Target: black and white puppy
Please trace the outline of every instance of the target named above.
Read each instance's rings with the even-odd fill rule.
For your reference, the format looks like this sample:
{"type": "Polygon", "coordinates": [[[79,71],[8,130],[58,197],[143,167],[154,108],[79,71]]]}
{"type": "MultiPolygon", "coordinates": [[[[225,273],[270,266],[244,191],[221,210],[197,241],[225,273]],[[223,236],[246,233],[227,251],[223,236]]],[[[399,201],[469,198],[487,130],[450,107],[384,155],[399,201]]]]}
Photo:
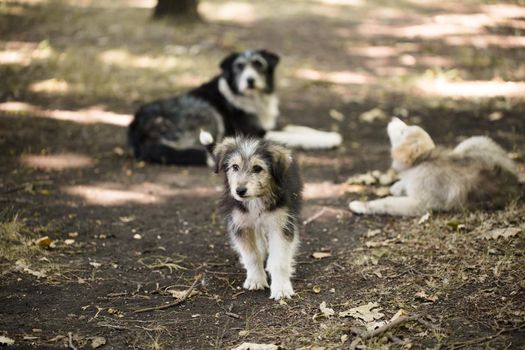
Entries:
{"type": "Polygon", "coordinates": [[[270,298],[277,300],[290,297],[295,294],[290,280],[294,270],[294,258],[299,242],[298,233],[299,217],[302,198],[301,193],[303,187],[297,163],[288,149],[280,145],[256,138],[238,137],[227,137],[215,146],[211,133],[202,132],[200,138],[202,143],[212,154],[215,161],[215,172],[224,174],[225,187],[221,202],[221,212],[226,219],[227,227],[235,250],[239,253],[241,262],[245,267],[247,274],[243,287],[250,290],[265,289],[268,285],[264,264],[266,259],[266,270],[271,276],[270,298]]]}
{"type": "Polygon", "coordinates": [[[155,101],[141,106],[136,113],[128,131],[128,138],[136,158],[151,162],[170,164],[205,165],[208,161],[206,150],[199,142],[199,133],[202,128],[211,133],[214,139],[219,141],[228,136],[241,135],[263,137],[267,131],[275,128],[278,115],[278,99],[275,93],[274,74],[280,58],[276,54],[265,50],[248,51],[228,55],[220,64],[221,73],[210,81],[184,94],[172,98],[155,101]]]}

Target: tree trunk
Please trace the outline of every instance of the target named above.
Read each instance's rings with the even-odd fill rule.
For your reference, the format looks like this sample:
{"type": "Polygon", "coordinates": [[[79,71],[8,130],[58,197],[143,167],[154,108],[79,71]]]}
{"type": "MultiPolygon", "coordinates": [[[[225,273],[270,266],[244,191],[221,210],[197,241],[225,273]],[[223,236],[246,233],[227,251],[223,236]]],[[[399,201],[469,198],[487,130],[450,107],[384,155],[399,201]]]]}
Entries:
{"type": "Polygon", "coordinates": [[[197,10],[198,0],[158,0],[156,6],[154,10],[154,18],[168,17],[172,17],[181,20],[188,21],[192,21],[201,20],[197,10]]]}

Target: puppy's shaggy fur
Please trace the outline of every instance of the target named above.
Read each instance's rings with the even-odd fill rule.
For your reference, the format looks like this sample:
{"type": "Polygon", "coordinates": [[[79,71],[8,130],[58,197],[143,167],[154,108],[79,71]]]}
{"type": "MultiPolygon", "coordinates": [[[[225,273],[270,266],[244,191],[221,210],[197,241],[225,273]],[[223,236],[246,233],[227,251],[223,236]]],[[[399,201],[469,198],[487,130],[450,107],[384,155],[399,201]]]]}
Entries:
{"type": "Polygon", "coordinates": [[[226,219],[227,226],[234,248],[240,254],[240,259],[246,270],[247,276],[243,288],[252,290],[268,288],[267,278],[263,263],[267,258],[266,269],[271,277],[271,299],[291,298],[294,292],[290,279],[294,271],[294,258],[298,245],[298,230],[301,201],[302,184],[297,163],[289,150],[282,146],[258,139],[241,137],[235,138],[226,138],[220,143],[214,146],[211,134],[201,133],[201,141],[213,154],[216,165],[215,172],[224,174],[225,189],[221,203],[221,211],[226,219]]]}
{"type": "Polygon", "coordinates": [[[517,196],[519,192],[518,178],[515,165],[502,148],[489,138],[480,136],[468,138],[452,150],[436,147],[430,136],[421,127],[408,125],[395,117],[388,125],[388,133],[391,144],[392,168],[399,172],[400,180],[390,188],[392,196],[367,202],[356,201],[350,202],[350,209],[356,213],[367,214],[383,214],[413,216],[420,215],[429,210],[446,211],[463,208],[481,207],[490,208],[502,207],[512,198],[517,196]]]}

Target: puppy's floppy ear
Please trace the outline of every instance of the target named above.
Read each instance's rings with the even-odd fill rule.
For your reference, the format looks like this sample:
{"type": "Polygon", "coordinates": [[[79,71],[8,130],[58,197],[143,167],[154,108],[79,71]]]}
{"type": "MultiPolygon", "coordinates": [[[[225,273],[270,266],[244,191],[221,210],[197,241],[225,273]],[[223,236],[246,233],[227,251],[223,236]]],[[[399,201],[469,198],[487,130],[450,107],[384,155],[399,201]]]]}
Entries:
{"type": "Polygon", "coordinates": [[[400,143],[395,146],[391,149],[391,153],[392,159],[405,165],[409,167],[413,165],[416,160],[424,154],[430,151],[436,147],[434,143],[428,134],[421,129],[421,132],[417,132],[412,134],[408,136],[400,143]]]}
{"type": "Polygon", "coordinates": [[[223,59],[220,64],[220,67],[223,72],[226,72],[231,68],[234,61],[239,55],[239,53],[235,52],[231,54],[223,59]]]}
{"type": "Polygon", "coordinates": [[[279,63],[280,59],[280,57],[276,54],[267,50],[263,49],[262,48],[259,52],[264,58],[267,62],[270,67],[274,68],[279,63]]]}
{"type": "Polygon", "coordinates": [[[293,160],[291,151],[280,145],[272,144],[268,146],[268,150],[271,156],[272,160],[271,169],[272,175],[274,179],[278,184],[282,183],[284,176],[292,163],[293,160]]]}
{"type": "Polygon", "coordinates": [[[411,167],[413,164],[417,154],[417,143],[411,142],[403,142],[397,145],[391,149],[391,156],[393,160],[401,164],[406,167],[411,167]]]}
{"type": "Polygon", "coordinates": [[[231,137],[226,137],[228,138],[224,138],[222,142],[216,145],[214,149],[213,154],[215,161],[215,170],[214,168],[215,173],[219,173],[222,169],[223,171],[225,157],[230,151],[234,149],[235,145],[235,139],[231,137]]]}

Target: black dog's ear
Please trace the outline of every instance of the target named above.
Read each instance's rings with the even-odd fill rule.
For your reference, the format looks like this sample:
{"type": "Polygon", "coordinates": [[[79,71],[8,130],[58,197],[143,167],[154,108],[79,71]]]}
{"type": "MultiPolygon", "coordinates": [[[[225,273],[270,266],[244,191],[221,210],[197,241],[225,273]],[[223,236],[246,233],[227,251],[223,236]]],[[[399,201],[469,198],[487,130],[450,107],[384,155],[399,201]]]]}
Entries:
{"type": "Polygon", "coordinates": [[[272,159],[272,166],[271,164],[272,175],[277,184],[281,184],[287,171],[292,163],[293,160],[291,151],[285,147],[279,145],[273,144],[269,146],[268,150],[271,155],[272,159]]]}
{"type": "Polygon", "coordinates": [[[263,49],[262,48],[259,52],[264,58],[268,63],[269,66],[273,68],[274,67],[279,63],[280,59],[280,57],[276,54],[267,50],[263,49]]]}
{"type": "Polygon", "coordinates": [[[228,138],[224,138],[222,142],[216,145],[213,154],[215,162],[215,170],[214,168],[215,173],[219,173],[223,169],[224,165],[224,161],[226,157],[227,153],[234,149],[235,145],[235,139],[231,137],[226,137],[228,138]]]}
{"type": "Polygon", "coordinates": [[[235,59],[238,57],[239,53],[235,52],[236,53],[233,53],[223,59],[220,64],[220,67],[222,71],[228,71],[231,67],[235,59]]]}

